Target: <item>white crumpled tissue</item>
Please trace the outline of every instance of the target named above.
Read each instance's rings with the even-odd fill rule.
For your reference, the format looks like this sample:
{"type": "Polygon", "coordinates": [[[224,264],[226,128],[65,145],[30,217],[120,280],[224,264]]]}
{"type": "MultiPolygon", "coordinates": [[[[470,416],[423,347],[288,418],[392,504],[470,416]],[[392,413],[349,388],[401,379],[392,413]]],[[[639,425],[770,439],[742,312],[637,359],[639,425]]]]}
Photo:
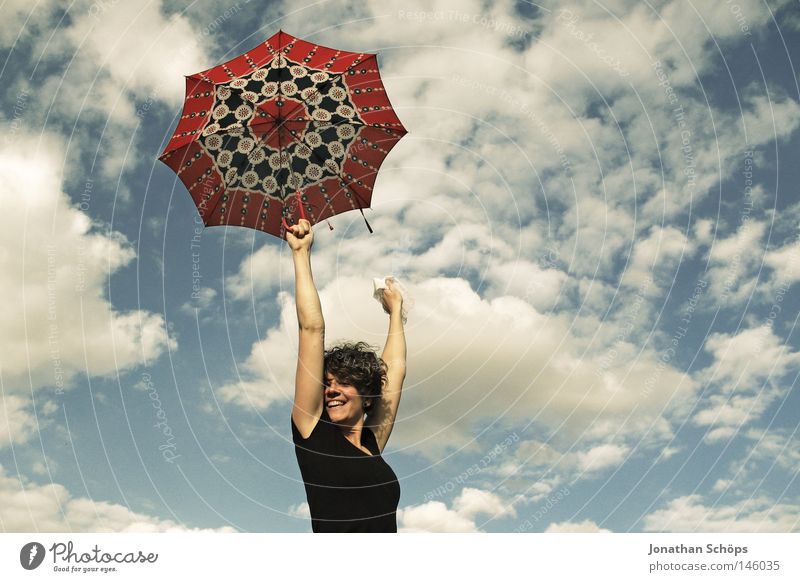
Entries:
{"type": "Polygon", "coordinates": [[[408,313],[414,305],[414,301],[407,289],[396,277],[390,276],[378,278],[373,279],[374,290],[373,297],[380,303],[382,303],[383,288],[386,288],[386,279],[391,279],[394,287],[401,295],[403,299],[401,315],[404,324],[407,322],[408,313]]]}

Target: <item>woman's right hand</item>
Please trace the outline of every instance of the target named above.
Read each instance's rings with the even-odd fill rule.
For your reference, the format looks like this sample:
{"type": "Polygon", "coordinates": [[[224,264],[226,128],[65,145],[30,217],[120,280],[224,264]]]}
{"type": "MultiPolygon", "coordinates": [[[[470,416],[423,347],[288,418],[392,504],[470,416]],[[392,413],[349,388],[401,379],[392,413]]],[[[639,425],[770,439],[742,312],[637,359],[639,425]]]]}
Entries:
{"type": "Polygon", "coordinates": [[[300,219],[297,224],[293,225],[286,232],[286,239],[288,244],[292,251],[296,251],[305,250],[310,251],[313,243],[313,231],[310,222],[305,219],[300,219]]]}
{"type": "Polygon", "coordinates": [[[381,300],[384,310],[387,314],[391,314],[394,312],[402,312],[403,297],[394,285],[394,279],[388,276],[385,280],[386,286],[383,290],[381,300]]]}

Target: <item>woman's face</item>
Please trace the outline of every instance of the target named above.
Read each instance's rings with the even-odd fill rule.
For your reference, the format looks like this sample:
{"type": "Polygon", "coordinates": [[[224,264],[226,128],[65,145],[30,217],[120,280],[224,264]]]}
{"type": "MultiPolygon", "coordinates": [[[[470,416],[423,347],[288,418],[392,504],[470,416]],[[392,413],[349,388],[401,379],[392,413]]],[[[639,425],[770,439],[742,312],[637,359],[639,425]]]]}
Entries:
{"type": "Polygon", "coordinates": [[[343,424],[354,425],[364,414],[363,399],[354,386],[346,384],[340,384],[332,374],[328,373],[326,375],[324,390],[324,405],[332,422],[339,424],[343,424]]]}

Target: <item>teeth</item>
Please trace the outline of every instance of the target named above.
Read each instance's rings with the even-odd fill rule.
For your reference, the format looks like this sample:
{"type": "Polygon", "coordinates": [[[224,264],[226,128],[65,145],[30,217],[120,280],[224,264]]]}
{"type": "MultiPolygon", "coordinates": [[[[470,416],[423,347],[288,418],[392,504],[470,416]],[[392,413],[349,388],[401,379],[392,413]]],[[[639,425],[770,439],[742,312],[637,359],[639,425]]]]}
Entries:
{"type": "Polygon", "coordinates": [[[328,407],[333,407],[340,406],[344,403],[337,401],[331,401],[330,403],[329,401],[328,407]]]}

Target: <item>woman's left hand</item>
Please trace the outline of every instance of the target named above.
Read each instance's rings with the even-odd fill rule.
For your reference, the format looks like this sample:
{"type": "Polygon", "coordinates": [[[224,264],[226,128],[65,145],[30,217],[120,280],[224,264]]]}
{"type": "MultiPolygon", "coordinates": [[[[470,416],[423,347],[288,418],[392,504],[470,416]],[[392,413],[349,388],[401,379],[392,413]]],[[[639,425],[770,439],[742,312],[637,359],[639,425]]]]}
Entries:
{"type": "Polygon", "coordinates": [[[400,292],[394,287],[392,278],[386,278],[386,286],[383,291],[382,296],[382,304],[386,313],[391,314],[395,312],[399,313],[402,309],[403,298],[400,292]]]}

